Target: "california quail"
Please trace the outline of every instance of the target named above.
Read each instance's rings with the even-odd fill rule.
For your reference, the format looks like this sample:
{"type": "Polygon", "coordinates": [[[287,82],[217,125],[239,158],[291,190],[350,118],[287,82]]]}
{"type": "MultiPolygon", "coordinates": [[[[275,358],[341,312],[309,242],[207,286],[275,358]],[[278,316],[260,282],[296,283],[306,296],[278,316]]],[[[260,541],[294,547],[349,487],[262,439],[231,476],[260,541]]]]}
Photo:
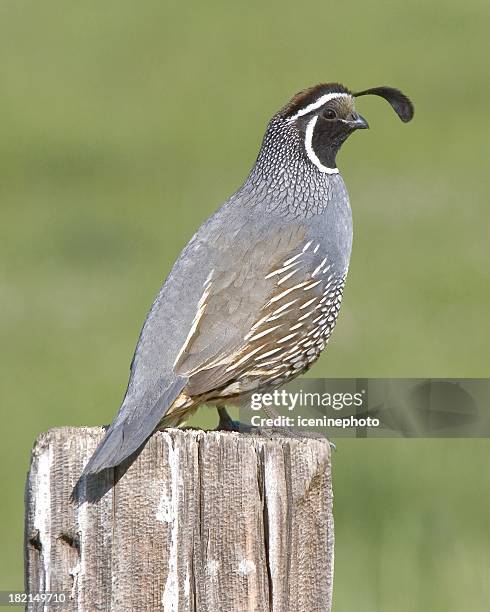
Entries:
{"type": "Polygon", "coordinates": [[[181,424],[202,403],[227,404],[258,390],[279,385],[306,371],[319,356],[331,334],[338,315],[351,252],[352,234],[351,210],[345,184],[334,162],[338,151],[351,132],[369,125],[355,110],[354,97],[369,94],[385,97],[404,123],[413,117],[413,106],[404,94],[394,88],[380,87],[353,94],[337,82],[315,86],[298,93],[269,122],[257,160],[244,184],[200,228],[182,252],[156,298],[144,324],[132,362],[128,387],[120,409],[83,473],[94,473],[117,465],[140,447],[156,428],[181,424]]]}

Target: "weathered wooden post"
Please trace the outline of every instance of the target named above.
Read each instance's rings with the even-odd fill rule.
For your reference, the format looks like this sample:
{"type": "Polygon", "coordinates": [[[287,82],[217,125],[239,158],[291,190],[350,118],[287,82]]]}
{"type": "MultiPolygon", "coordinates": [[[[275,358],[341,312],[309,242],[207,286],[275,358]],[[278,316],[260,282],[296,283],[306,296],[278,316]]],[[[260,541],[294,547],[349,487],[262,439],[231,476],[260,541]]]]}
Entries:
{"type": "MultiPolygon", "coordinates": [[[[124,611],[205,612],[327,612],[331,610],[333,567],[333,531],[330,447],[326,440],[187,430],[168,430],[154,434],[135,462],[82,483],[82,497],[99,501],[78,504],[70,502],[71,491],[103,432],[101,428],[60,428],[41,435],[34,446],[26,490],[26,590],[31,593],[40,591],[65,592],[69,601],[56,609],[85,611],[104,610],[124,611]]],[[[33,604],[29,609],[42,609],[33,604]]]]}

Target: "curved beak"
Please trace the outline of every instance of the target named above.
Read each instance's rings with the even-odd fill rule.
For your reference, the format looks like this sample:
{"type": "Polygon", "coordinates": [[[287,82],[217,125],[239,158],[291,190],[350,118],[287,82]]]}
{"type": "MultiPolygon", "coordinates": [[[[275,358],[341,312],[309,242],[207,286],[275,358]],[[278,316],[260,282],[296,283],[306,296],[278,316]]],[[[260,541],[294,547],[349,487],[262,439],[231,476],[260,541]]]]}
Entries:
{"type": "Polygon", "coordinates": [[[369,125],[365,118],[364,118],[360,115],[356,114],[347,122],[349,126],[352,130],[361,129],[368,129],[369,125]]]}

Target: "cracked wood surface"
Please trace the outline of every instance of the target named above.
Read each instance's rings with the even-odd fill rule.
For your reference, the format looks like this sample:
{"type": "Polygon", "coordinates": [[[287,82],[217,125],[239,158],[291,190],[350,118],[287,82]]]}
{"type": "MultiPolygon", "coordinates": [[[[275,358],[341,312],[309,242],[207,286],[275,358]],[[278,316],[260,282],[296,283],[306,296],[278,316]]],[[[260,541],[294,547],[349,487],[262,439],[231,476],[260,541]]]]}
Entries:
{"type": "MultiPolygon", "coordinates": [[[[102,428],[59,428],[40,435],[35,443],[26,488],[25,566],[26,591],[64,591],[69,603],[46,610],[89,610],[189,612],[327,612],[331,610],[333,570],[333,532],[330,448],[327,441],[318,439],[170,429],[153,435],[135,461],[80,482],[80,503],[70,502],[70,495],[83,468],[103,434],[102,428]]],[[[30,610],[43,609],[32,604],[30,610]]]]}

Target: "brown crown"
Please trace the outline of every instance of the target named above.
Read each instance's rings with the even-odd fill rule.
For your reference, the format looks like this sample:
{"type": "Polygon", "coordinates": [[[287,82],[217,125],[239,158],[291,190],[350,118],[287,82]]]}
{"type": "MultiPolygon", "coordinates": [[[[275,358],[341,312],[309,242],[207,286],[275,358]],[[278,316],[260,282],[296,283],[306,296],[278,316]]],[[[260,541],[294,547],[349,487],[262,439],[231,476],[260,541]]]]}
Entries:
{"type": "Polygon", "coordinates": [[[294,95],[290,101],[281,109],[280,114],[285,118],[293,115],[303,108],[316,101],[319,97],[328,93],[344,93],[351,94],[350,90],[341,84],[339,83],[322,83],[303,90],[294,95]]]}

